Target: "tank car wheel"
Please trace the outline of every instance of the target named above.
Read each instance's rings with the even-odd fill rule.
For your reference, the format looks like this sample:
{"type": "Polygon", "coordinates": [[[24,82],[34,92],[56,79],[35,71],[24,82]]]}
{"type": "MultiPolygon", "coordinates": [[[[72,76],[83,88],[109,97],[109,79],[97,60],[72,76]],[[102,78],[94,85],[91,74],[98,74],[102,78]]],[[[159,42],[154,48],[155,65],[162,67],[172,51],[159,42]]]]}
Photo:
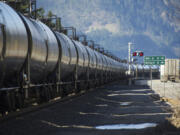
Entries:
{"type": "Polygon", "coordinates": [[[79,83],[78,81],[77,86],[75,89],[75,93],[79,93],[81,91],[82,87],[82,83],[80,81],[79,83]]]}
{"type": "Polygon", "coordinates": [[[40,96],[41,94],[40,99],[40,101],[44,102],[48,102],[50,100],[50,96],[49,89],[45,86],[41,88],[40,96]]]}
{"type": "Polygon", "coordinates": [[[58,95],[62,98],[64,97],[64,91],[62,86],[59,86],[59,91],[58,95]]]}
{"type": "Polygon", "coordinates": [[[3,94],[2,98],[3,96],[3,104],[4,102],[3,107],[4,112],[9,111],[13,111],[15,108],[15,97],[14,92],[6,91],[7,92],[3,92],[2,96],[3,94]]]}
{"type": "Polygon", "coordinates": [[[16,107],[19,108],[23,108],[24,106],[24,98],[22,93],[21,92],[17,92],[16,95],[16,107]]]}
{"type": "Polygon", "coordinates": [[[47,92],[50,100],[51,99],[53,98],[53,90],[52,86],[47,86],[47,92]]]}
{"type": "Polygon", "coordinates": [[[75,88],[71,85],[68,84],[64,85],[63,94],[63,96],[66,96],[72,92],[72,88],[73,89],[75,88]]]}
{"type": "Polygon", "coordinates": [[[80,89],[79,87],[80,91],[85,89],[85,85],[86,85],[84,82],[80,82],[80,89]]]}
{"type": "Polygon", "coordinates": [[[53,86],[49,86],[50,96],[51,99],[55,98],[56,92],[53,86]]]}
{"type": "Polygon", "coordinates": [[[86,84],[86,88],[87,90],[90,89],[90,84],[89,80],[86,84]]]}
{"type": "Polygon", "coordinates": [[[51,94],[50,96],[50,91],[48,87],[45,87],[45,91],[44,89],[45,93],[45,100],[48,101],[50,100],[51,94]]]}
{"type": "Polygon", "coordinates": [[[89,89],[88,86],[89,85],[87,81],[86,81],[84,85],[84,89],[87,90],[89,89]]]}
{"type": "Polygon", "coordinates": [[[49,86],[50,91],[51,99],[55,98],[57,95],[56,87],[54,86],[49,86]]]}
{"type": "Polygon", "coordinates": [[[77,88],[72,88],[75,90],[73,90],[75,94],[78,94],[80,91],[80,84],[79,84],[75,87],[77,88]]]}

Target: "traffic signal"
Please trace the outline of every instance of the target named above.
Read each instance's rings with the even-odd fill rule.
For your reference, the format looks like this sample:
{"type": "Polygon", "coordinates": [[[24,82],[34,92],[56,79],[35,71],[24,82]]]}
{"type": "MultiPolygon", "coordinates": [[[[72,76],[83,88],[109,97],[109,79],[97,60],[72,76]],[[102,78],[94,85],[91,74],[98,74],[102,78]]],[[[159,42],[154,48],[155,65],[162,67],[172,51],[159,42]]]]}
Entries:
{"type": "Polygon", "coordinates": [[[133,56],[137,56],[137,52],[133,52],[133,56]]]}
{"type": "Polygon", "coordinates": [[[142,57],[144,54],[144,53],[140,51],[136,51],[135,53],[134,51],[132,55],[134,56],[138,56],[142,57]]]}
{"type": "Polygon", "coordinates": [[[143,52],[139,52],[138,55],[139,56],[143,56],[144,55],[143,52]]]}

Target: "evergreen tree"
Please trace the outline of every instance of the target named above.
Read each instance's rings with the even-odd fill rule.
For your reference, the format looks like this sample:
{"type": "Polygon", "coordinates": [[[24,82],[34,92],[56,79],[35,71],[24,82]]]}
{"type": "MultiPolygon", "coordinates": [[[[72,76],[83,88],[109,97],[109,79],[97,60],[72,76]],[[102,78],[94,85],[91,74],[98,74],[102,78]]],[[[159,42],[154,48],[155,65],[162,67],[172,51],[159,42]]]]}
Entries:
{"type": "MultiPolygon", "coordinates": [[[[27,16],[28,15],[29,15],[30,10],[30,6],[34,5],[32,3],[37,1],[33,0],[5,0],[6,4],[7,3],[13,8],[17,11],[27,16]]],[[[45,11],[44,10],[43,8],[38,8],[37,10],[36,8],[36,12],[34,8],[31,14],[31,17],[35,17],[35,13],[36,13],[36,17],[39,18],[43,18],[44,16],[45,11]]]]}
{"type": "Polygon", "coordinates": [[[45,15],[45,12],[43,8],[39,8],[35,10],[35,9],[32,9],[31,16],[30,13],[30,5],[33,8],[34,8],[33,4],[32,3],[37,1],[33,0],[2,0],[5,1],[7,3],[13,8],[17,11],[25,15],[25,16],[29,16],[29,15],[34,18],[35,18],[35,17],[40,19],[41,20],[46,24],[53,29],[60,29],[57,27],[61,27],[61,23],[57,20],[56,15],[53,14],[52,11],[48,11],[47,15],[45,15]]]}

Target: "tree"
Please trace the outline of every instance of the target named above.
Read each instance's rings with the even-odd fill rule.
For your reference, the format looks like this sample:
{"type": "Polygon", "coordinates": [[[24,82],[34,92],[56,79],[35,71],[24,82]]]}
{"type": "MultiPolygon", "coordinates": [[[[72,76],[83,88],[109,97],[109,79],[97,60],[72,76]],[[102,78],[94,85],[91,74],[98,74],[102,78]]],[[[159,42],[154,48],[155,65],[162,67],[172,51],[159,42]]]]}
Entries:
{"type": "Polygon", "coordinates": [[[48,11],[47,17],[50,18],[54,16],[52,12],[53,11],[48,11]]]}
{"type": "Polygon", "coordinates": [[[35,9],[35,6],[32,6],[36,4],[36,1],[34,0],[5,0],[6,2],[7,3],[13,8],[17,11],[27,16],[29,16],[29,15],[34,18],[35,18],[35,14],[37,18],[42,18],[44,17],[44,13],[45,13],[44,9],[42,8],[35,9]],[[32,13],[30,15],[30,7],[34,8],[32,9],[32,13]]]}
{"type": "Polygon", "coordinates": [[[29,0],[5,0],[5,2],[9,4],[11,7],[20,12],[24,14],[24,13],[28,13],[29,11],[29,0]]]}
{"type": "Polygon", "coordinates": [[[38,18],[42,21],[47,25],[53,29],[60,29],[61,25],[60,21],[57,17],[57,16],[52,13],[52,11],[48,11],[48,12],[45,16],[45,12],[43,8],[34,9],[36,8],[36,5],[33,5],[37,3],[36,2],[35,0],[5,0],[6,4],[7,3],[13,8],[17,11],[25,15],[25,16],[29,16],[36,19],[37,18],[38,18]],[[30,7],[32,7],[32,11],[30,14],[30,7]]]}
{"type": "Polygon", "coordinates": [[[47,15],[44,16],[42,20],[43,22],[51,28],[54,29],[56,28],[56,22],[57,24],[56,19],[56,15],[53,14],[52,11],[48,11],[47,15]]]}
{"type": "Polygon", "coordinates": [[[45,12],[43,8],[39,8],[37,9],[36,10],[36,11],[33,11],[32,14],[34,17],[35,15],[35,13],[36,12],[36,17],[39,18],[44,18],[45,14],[44,16],[45,12]]]}

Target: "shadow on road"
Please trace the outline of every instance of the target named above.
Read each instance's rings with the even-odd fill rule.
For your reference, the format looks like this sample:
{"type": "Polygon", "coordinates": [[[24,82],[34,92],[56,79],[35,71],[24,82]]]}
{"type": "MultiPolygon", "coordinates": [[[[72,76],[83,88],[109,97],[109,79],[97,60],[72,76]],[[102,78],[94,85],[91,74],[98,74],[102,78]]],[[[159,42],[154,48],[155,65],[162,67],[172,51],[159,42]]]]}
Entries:
{"type": "Polygon", "coordinates": [[[153,98],[154,92],[147,88],[148,87],[119,85],[119,83],[114,83],[108,86],[105,86],[89,92],[84,95],[68,101],[54,105],[36,112],[33,112],[24,116],[16,118],[15,120],[11,120],[7,122],[0,124],[0,134],[3,135],[20,134],[33,135],[31,134],[37,135],[41,134],[48,135],[113,135],[118,135],[122,134],[131,135],[139,134],[164,135],[176,134],[180,133],[180,130],[173,126],[166,118],[171,116],[172,114],[170,106],[157,98],[153,98]],[[142,124],[144,123],[154,123],[158,125],[156,127],[140,129],[127,129],[103,130],[97,129],[94,127],[106,125],[129,124],[142,124]]]}

